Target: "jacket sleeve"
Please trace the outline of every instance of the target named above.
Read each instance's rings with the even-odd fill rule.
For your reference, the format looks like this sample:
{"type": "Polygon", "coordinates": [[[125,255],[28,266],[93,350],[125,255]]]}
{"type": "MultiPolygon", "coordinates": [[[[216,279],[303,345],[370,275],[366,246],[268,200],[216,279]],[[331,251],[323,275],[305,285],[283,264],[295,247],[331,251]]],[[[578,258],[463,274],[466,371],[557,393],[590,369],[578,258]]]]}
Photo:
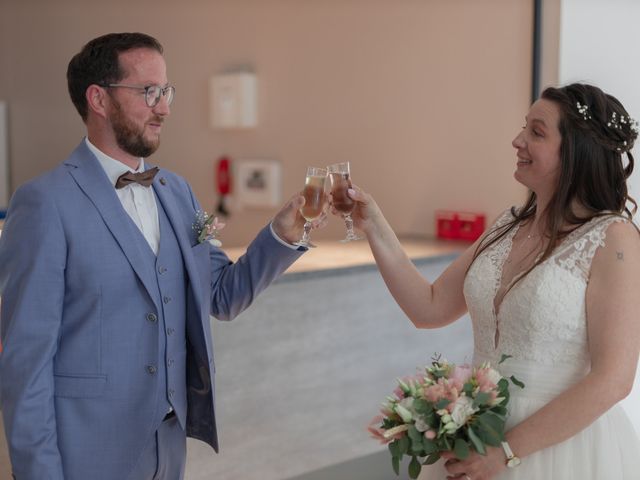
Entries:
{"type": "Polygon", "coordinates": [[[2,297],[0,329],[3,350],[0,354],[0,406],[3,414],[13,472],[18,480],[63,480],[62,462],[58,448],[54,401],[53,360],[56,353],[63,308],[66,247],[61,220],[54,203],[43,186],[29,184],[18,189],[12,199],[0,241],[0,293],[2,297]]]}
{"type": "MultiPolygon", "coordinates": [[[[303,251],[291,249],[280,243],[273,235],[268,224],[258,234],[248,247],[246,253],[233,264],[220,248],[208,244],[199,246],[208,250],[210,273],[210,289],[209,293],[210,307],[210,315],[222,320],[230,320],[234,318],[249,306],[259,294],[276,279],[293,263],[302,255],[303,251]]],[[[189,192],[194,212],[201,209],[189,187],[189,192]]]]}

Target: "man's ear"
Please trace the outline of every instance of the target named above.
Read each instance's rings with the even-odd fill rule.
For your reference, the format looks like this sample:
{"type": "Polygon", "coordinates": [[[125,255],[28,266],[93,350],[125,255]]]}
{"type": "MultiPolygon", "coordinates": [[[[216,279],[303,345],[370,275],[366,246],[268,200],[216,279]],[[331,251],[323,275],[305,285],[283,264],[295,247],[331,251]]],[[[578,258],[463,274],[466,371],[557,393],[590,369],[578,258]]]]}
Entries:
{"type": "Polygon", "coordinates": [[[107,92],[104,88],[94,84],[92,84],[86,90],[85,94],[87,102],[88,110],[93,112],[100,117],[105,118],[107,117],[107,105],[109,101],[107,92]]]}

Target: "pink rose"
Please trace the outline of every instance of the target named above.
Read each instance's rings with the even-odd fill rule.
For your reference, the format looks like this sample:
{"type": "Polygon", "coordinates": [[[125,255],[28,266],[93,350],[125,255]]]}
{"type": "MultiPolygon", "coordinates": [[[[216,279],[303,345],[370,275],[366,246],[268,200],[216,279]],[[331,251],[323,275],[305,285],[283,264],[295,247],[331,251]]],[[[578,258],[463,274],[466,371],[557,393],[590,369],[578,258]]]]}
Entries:
{"type": "Polygon", "coordinates": [[[430,430],[425,431],[424,434],[425,438],[432,440],[436,437],[436,433],[435,431],[430,429],[430,430]]]}
{"type": "Polygon", "coordinates": [[[453,371],[451,372],[450,379],[456,386],[457,390],[462,390],[463,385],[471,378],[473,371],[471,366],[464,364],[466,365],[458,366],[454,367],[453,371]]]}

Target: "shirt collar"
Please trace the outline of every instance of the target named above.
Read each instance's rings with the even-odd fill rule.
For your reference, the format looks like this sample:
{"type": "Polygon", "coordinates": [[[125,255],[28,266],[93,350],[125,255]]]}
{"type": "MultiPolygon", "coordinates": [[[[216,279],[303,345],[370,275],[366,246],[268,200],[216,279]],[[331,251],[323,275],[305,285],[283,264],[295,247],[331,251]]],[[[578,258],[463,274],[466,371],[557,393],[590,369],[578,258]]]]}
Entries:
{"type": "Polygon", "coordinates": [[[137,170],[133,170],[125,165],[125,164],[107,155],[90,142],[86,136],[85,138],[85,142],[90,151],[94,154],[104,170],[111,184],[115,186],[117,179],[123,174],[129,171],[136,172],[141,172],[145,171],[144,159],[140,157],[140,163],[137,170]]]}

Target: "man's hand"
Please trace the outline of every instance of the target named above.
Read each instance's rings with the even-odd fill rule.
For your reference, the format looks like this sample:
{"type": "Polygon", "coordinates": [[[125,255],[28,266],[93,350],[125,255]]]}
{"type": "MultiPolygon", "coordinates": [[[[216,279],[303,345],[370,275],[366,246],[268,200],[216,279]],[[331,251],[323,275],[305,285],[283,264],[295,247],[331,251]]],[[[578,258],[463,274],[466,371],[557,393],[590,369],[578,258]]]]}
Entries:
{"type": "MultiPolygon", "coordinates": [[[[301,207],[305,204],[305,200],[301,193],[297,193],[289,199],[289,200],[275,216],[272,222],[272,226],[274,231],[280,238],[288,243],[293,244],[299,240],[302,236],[305,220],[300,213],[301,207]]],[[[312,222],[312,228],[320,228],[325,226],[327,222],[325,212],[320,217],[312,222]]]]}

